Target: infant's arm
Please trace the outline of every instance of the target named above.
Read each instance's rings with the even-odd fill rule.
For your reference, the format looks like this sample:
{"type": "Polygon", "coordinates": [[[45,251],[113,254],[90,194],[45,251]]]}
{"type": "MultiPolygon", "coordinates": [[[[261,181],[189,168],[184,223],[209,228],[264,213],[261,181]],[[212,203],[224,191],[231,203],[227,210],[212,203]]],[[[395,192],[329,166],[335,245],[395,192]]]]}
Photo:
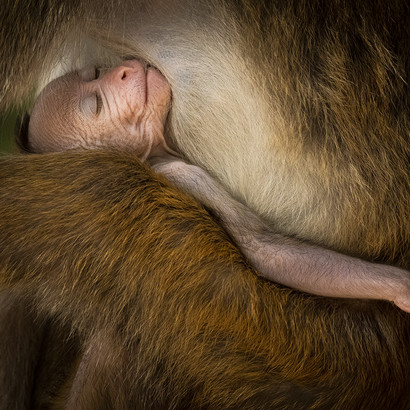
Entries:
{"type": "Polygon", "coordinates": [[[153,164],[153,168],[186,192],[191,194],[204,205],[210,208],[217,214],[225,228],[251,263],[260,273],[262,277],[302,291],[324,296],[347,298],[382,299],[392,301],[401,309],[410,313],[410,275],[408,271],[387,265],[372,263],[302,242],[273,232],[271,228],[246,207],[234,199],[203,169],[176,159],[165,159],[153,164]]]}

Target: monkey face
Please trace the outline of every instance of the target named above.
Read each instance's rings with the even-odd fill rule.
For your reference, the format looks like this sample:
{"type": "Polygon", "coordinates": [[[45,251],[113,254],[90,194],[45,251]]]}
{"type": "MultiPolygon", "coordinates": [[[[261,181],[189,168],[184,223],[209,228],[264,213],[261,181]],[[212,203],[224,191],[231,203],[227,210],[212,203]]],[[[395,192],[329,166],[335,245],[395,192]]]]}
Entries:
{"type": "Polygon", "coordinates": [[[139,156],[145,158],[158,146],[166,145],[163,136],[164,124],[170,107],[171,91],[167,80],[154,67],[148,67],[136,60],[129,60],[116,67],[104,72],[98,68],[92,67],[69,73],[53,81],[43,90],[35,104],[31,117],[29,128],[29,143],[34,152],[57,151],[80,148],[111,147],[134,151],[139,156]]]}

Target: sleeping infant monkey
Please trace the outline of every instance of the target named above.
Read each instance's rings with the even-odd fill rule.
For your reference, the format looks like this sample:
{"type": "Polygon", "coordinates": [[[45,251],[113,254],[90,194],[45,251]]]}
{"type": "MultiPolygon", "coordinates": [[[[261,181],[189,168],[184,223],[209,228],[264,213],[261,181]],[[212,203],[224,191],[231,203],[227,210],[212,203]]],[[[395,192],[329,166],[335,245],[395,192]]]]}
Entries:
{"type": "Polygon", "coordinates": [[[28,128],[27,147],[29,151],[38,153],[76,149],[109,148],[131,151],[142,160],[146,160],[153,168],[214,212],[243,253],[263,277],[302,291],[325,296],[347,298],[382,299],[392,301],[404,311],[410,312],[410,272],[396,267],[368,262],[309,244],[276,233],[248,208],[234,199],[203,169],[182,161],[165,132],[165,124],[171,102],[171,91],[169,83],[158,70],[136,60],[129,60],[105,72],[94,67],[69,73],[51,82],[41,93],[34,106],[28,128]]]}

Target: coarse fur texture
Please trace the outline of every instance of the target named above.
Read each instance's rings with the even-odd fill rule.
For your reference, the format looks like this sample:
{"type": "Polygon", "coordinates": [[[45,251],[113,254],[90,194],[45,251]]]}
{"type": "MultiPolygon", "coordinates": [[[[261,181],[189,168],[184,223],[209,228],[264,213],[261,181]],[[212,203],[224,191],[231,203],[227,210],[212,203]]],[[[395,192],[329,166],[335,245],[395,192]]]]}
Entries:
{"type": "MultiPolygon", "coordinates": [[[[0,385],[0,406],[11,410],[26,390],[36,405],[87,409],[104,408],[384,408],[405,409],[409,402],[409,316],[382,302],[345,302],[306,295],[259,280],[215,222],[198,205],[128,157],[96,153],[0,158],[0,259],[1,280],[15,291],[2,293],[0,300],[10,308],[2,313],[0,327],[9,320],[24,324],[31,321],[17,314],[24,300],[37,311],[31,342],[16,325],[0,341],[0,348],[22,358],[18,366],[7,356],[0,368],[0,380],[25,386],[20,391],[0,385]],[[33,387],[32,374],[40,375],[33,387]]],[[[51,78],[87,63],[112,65],[126,57],[140,57],[156,65],[172,84],[173,105],[168,127],[176,146],[191,162],[208,170],[238,199],[269,220],[278,231],[349,254],[409,268],[409,40],[410,3],[403,1],[211,1],[158,0],[144,1],[7,1],[0,14],[0,62],[0,105],[5,109],[51,78]]]]}
{"type": "MultiPolygon", "coordinates": [[[[0,162],[0,202],[3,206],[0,230],[0,278],[2,286],[18,290],[47,316],[51,314],[72,328],[85,348],[81,350],[83,359],[79,368],[73,365],[74,374],[69,392],[70,409],[127,408],[322,408],[406,408],[409,357],[403,343],[409,336],[409,316],[384,303],[346,302],[307,295],[258,279],[221,229],[195,201],[178,191],[130,155],[92,151],[83,153],[55,154],[2,158],[0,162]],[[92,363],[86,382],[77,382],[92,363]]],[[[59,393],[65,398],[66,392],[63,385],[59,393]]]]}

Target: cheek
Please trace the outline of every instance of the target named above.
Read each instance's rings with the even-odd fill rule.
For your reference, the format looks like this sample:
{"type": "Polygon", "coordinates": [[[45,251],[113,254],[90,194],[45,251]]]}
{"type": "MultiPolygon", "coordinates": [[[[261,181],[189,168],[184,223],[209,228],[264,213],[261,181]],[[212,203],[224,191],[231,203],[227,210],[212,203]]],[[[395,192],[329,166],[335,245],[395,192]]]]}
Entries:
{"type": "MultiPolygon", "coordinates": [[[[116,99],[113,104],[109,106],[110,112],[110,118],[111,126],[126,128],[134,124],[144,115],[145,107],[145,93],[143,93],[139,87],[135,87],[116,99]]],[[[110,125],[108,120],[106,126],[110,127],[110,125]]]]}
{"type": "Polygon", "coordinates": [[[93,146],[98,147],[114,148],[133,152],[138,156],[145,152],[149,144],[149,139],[146,133],[143,133],[139,125],[144,122],[142,116],[140,121],[131,120],[127,118],[122,117],[112,120],[107,118],[98,122],[98,126],[94,128],[94,136],[92,143],[93,146]]]}
{"type": "Polygon", "coordinates": [[[47,136],[40,138],[42,139],[31,138],[29,142],[31,147],[32,151],[38,153],[59,152],[66,151],[78,148],[84,147],[84,140],[76,139],[78,138],[67,137],[66,134],[61,134],[54,136],[47,136]]]}
{"type": "Polygon", "coordinates": [[[68,130],[60,124],[56,124],[51,121],[47,125],[47,127],[36,128],[29,130],[29,146],[33,152],[39,153],[56,152],[70,150],[79,147],[82,139],[72,136],[74,135],[71,129],[68,130]]]}

